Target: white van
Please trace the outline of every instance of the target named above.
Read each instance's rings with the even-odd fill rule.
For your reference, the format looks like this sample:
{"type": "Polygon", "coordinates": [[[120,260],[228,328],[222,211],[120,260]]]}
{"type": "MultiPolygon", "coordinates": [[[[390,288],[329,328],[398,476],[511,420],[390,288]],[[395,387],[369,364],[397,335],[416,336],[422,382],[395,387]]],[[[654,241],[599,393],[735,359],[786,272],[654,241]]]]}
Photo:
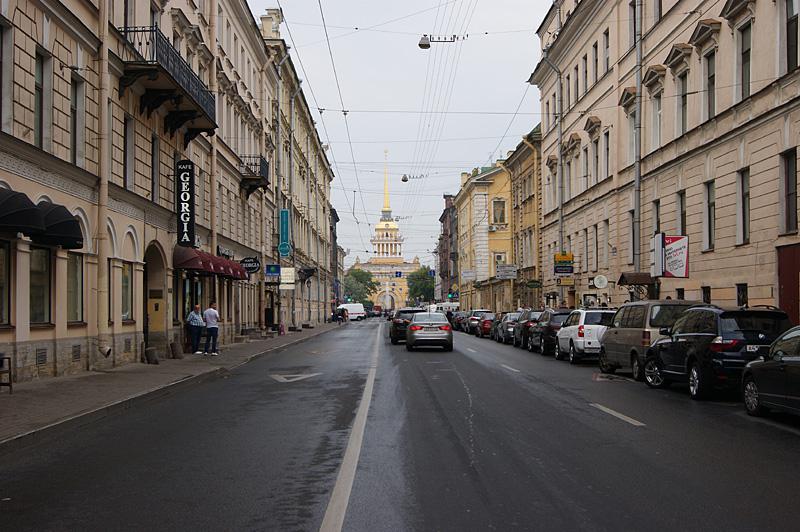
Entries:
{"type": "Polygon", "coordinates": [[[346,303],[338,306],[337,309],[343,309],[347,310],[349,319],[351,321],[360,321],[366,318],[366,313],[363,304],[359,303],[346,303]]]}

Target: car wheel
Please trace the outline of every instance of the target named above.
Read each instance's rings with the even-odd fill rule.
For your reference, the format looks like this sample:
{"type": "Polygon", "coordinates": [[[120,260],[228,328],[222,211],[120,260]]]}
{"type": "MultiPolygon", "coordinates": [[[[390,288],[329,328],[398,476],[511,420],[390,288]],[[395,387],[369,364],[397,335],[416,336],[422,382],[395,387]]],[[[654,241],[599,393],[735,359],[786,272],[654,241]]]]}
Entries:
{"type": "Polygon", "coordinates": [[[568,357],[569,362],[574,365],[579,363],[580,359],[577,355],[574,345],[574,344],[571,343],[569,348],[568,357]]]}
{"type": "Polygon", "coordinates": [[[565,357],[565,353],[561,350],[559,341],[556,338],[553,350],[554,358],[557,360],[563,360],[565,357]]]}
{"type": "Polygon", "coordinates": [[[539,353],[543,356],[549,355],[544,339],[542,335],[540,335],[538,341],[538,349],[539,353]]]}
{"type": "Polygon", "coordinates": [[[406,343],[406,350],[409,351],[413,351],[414,349],[413,345],[406,343]]]}
{"type": "Polygon", "coordinates": [[[614,366],[610,364],[607,358],[605,350],[601,348],[601,351],[598,357],[598,364],[601,372],[607,374],[612,374],[617,370],[614,366]]]}
{"type": "Polygon", "coordinates": [[[760,401],[760,397],[757,385],[755,381],[751,375],[749,375],[744,379],[743,394],[743,400],[748,414],[752,416],[760,416],[764,414],[766,409],[762,405],[760,401]]]}
{"type": "Polygon", "coordinates": [[[649,356],[645,362],[643,370],[644,376],[644,380],[647,386],[653,388],[664,388],[669,385],[669,381],[663,376],[663,365],[659,358],[655,356],[649,356]]]}
{"type": "Polygon", "coordinates": [[[644,369],[640,363],[638,355],[634,353],[631,358],[631,362],[632,374],[633,379],[640,382],[644,379],[644,369]]]}
{"type": "Polygon", "coordinates": [[[706,373],[702,369],[697,361],[691,363],[689,370],[689,391],[691,399],[699,400],[707,398],[709,394],[710,383],[706,373]]]}
{"type": "Polygon", "coordinates": [[[530,352],[534,352],[533,340],[532,336],[529,336],[527,340],[527,350],[530,352]]]}

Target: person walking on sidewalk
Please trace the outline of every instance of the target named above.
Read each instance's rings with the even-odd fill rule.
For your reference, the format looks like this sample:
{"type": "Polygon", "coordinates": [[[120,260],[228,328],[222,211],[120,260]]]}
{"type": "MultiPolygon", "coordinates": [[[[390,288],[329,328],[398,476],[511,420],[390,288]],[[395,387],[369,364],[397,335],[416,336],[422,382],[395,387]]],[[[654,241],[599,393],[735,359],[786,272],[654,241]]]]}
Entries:
{"type": "Polygon", "coordinates": [[[201,311],[200,305],[196,303],[192,312],[189,313],[186,319],[187,326],[191,341],[191,346],[192,352],[196,355],[203,354],[199,349],[200,340],[203,328],[205,324],[201,311]]]}
{"type": "Polygon", "coordinates": [[[204,312],[203,317],[206,324],[206,329],[207,333],[204,352],[204,355],[218,356],[217,347],[219,314],[216,309],[216,302],[211,302],[208,308],[204,312]],[[210,343],[211,345],[211,351],[209,351],[210,343]]]}

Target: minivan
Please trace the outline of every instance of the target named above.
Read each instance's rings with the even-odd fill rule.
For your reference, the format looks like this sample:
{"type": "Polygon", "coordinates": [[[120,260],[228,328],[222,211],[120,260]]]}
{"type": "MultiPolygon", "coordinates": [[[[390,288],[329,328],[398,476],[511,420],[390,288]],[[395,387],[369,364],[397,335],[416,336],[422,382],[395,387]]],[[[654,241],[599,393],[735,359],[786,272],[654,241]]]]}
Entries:
{"type": "Polygon", "coordinates": [[[643,367],[651,345],[662,336],[658,330],[672,327],[676,320],[686,309],[703,303],[697,301],[669,300],[644,300],[626,303],[617,312],[601,340],[602,347],[599,357],[599,365],[602,372],[612,373],[619,369],[631,371],[635,380],[641,381],[644,377],[643,367]]]}

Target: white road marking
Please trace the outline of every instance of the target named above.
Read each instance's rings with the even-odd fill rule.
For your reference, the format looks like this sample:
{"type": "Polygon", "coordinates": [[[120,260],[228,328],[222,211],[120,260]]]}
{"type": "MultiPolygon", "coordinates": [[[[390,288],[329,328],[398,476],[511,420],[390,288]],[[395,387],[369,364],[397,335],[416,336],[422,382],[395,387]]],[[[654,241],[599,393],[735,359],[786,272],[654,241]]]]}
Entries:
{"type": "Polygon", "coordinates": [[[639,427],[647,426],[645,424],[639,421],[625,415],[602,405],[594,403],[588,403],[593,407],[613,416],[630,424],[639,427]]]}
{"type": "Polygon", "coordinates": [[[477,351],[471,348],[467,348],[467,350],[473,353],[477,353],[477,351]]]}
{"type": "Polygon", "coordinates": [[[502,365],[500,366],[510,371],[518,373],[521,373],[521,371],[512,367],[508,366],[504,364],[500,364],[502,365]]]}
{"type": "Polygon", "coordinates": [[[373,355],[370,362],[370,367],[363,393],[355,418],[333,490],[330,497],[320,529],[321,532],[341,532],[343,525],[356,472],[364,436],[368,413],[372,396],[378,362],[378,351],[383,328],[383,323],[378,327],[373,355]]]}
{"type": "Polygon", "coordinates": [[[270,374],[269,376],[276,381],[282,383],[291,383],[303,380],[320,375],[322,373],[311,373],[307,374],[290,374],[285,375],[277,374],[270,374]]]}

